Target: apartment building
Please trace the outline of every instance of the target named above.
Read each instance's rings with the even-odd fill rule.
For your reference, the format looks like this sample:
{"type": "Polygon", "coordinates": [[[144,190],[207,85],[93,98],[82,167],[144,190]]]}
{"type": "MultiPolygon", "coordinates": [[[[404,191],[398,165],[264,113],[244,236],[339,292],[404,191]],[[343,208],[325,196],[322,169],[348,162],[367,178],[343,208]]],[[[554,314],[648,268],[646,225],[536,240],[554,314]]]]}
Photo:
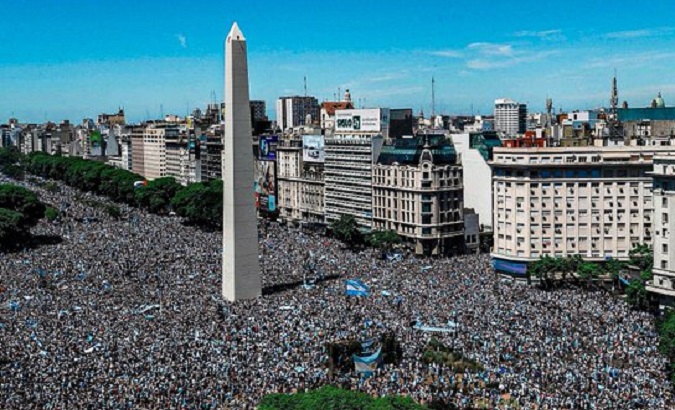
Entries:
{"type": "Polygon", "coordinates": [[[144,127],[135,128],[132,132],[132,170],[150,180],[166,176],[166,141],[167,129],[170,136],[179,131],[176,127],[163,124],[148,124],[144,127]]]}
{"type": "Polygon", "coordinates": [[[196,145],[197,143],[193,130],[185,129],[171,128],[166,131],[165,137],[166,167],[166,176],[174,177],[176,181],[182,185],[185,185],[196,182],[201,182],[201,162],[199,156],[199,151],[196,145]]]}
{"type": "Polygon", "coordinates": [[[312,122],[319,120],[320,109],[318,101],[315,97],[307,96],[289,96],[279,98],[276,103],[276,118],[277,124],[283,131],[297,126],[304,125],[310,126],[312,123],[306,123],[308,115],[312,122]]]}
{"type": "Polygon", "coordinates": [[[372,209],[373,214],[372,223],[373,230],[394,230],[405,240],[414,244],[416,254],[437,255],[462,251],[464,238],[462,167],[458,156],[450,140],[441,133],[430,132],[413,138],[403,138],[394,140],[392,144],[384,145],[373,168],[372,187],[373,194],[372,209]]]}
{"type": "Polygon", "coordinates": [[[495,148],[490,164],[493,170],[492,184],[494,217],[494,248],[492,254],[496,270],[514,274],[526,274],[527,263],[546,255],[557,257],[579,254],[586,259],[600,261],[609,258],[625,259],[633,245],[641,243],[651,244],[655,229],[652,180],[648,173],[652,171],[654,155],[673,151],[673,147],[632,147],[615,146],[607,147],[531,148],[524,149],[495,148]]]}
{"type": "Polygon", "coordinates": [[[324,182],[323,135],[302,135],[294,134],[280,139],[277,148],[277,174],[279,218],[285,221],[296,224],[316,224],[323,225],[325,221],[324,198],[324,182]]]}
{"type": "Polygon", "coordinates": [[[335,130],[333,134],[328,133],[325,138],[325,164],[324,169],[325,191],[324,195],[326,223],[339,219],[342,214],[353,215],[360,226],[369,231],[372,227],[372,177],[373,165],[377,160],[383,141],[388,136],[389,109],[336,110],[335,130]]]}
{"type": "Polygon", "coordinates": [[[513,100],[506,98],[496,99],[494,105],[494,122],[495,130],[502,132],[509,136],[511,136],[524,133],[526,131],[527,117],[527,105],[519,103],[513,100]]]}
{"type": "Polygon", "coordinates": [[[648,285],[646,289],[657,297],[661,309],[668,307],[675,307],[675,236],[672,232],[675,232],[675,154],[670,155],[658,155],[654,157],[654,169],[650,174],[653,179],[654,217],[654,235],[653,248],[654,256],[653,279],[648,285]]]}

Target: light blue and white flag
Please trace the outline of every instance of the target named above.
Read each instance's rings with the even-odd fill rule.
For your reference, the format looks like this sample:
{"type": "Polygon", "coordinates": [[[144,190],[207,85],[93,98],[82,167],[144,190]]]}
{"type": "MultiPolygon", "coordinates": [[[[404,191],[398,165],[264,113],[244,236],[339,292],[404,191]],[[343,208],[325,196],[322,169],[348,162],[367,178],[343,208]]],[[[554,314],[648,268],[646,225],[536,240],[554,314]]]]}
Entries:
{"type": "Polygon", "coordinates": [[[352,356],[355,366],[355,371],[362,373],[366,377],[370,376],[377,368],[380,362],[381,356],[381,347],[379,347],[374,353],[368,356],[360,356],[354,355],[352,356]]]}
{"type": "Polygon", "coordinates": [[[350,296],[369,296],[369,287],[359,280],[345,280],[346,288],[345,295],[350,296]]]}

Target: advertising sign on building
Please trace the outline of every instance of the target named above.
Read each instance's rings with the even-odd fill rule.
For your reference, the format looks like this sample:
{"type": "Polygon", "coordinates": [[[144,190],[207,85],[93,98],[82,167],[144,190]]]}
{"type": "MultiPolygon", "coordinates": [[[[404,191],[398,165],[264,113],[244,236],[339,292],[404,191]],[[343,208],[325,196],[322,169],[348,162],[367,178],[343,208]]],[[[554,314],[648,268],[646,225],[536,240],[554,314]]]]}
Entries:
{"type": "Polygon", "coordinates": [[[389,118],[389,109],[363,109],[341,110],[336,110],[335,115],[335,127],[336,131],[351,131],[380,132],[383,128],[388,128],[389,118]]]}
{"type": "Polygon", "coordinates": [[[276,212],[276,183],[275,162],[271,161],[254,161],[254,187],[255,191],[256,205],[259,209],[270,212],[276,212]]]}
{"type": "Polygon", "coordinates": [[[303,162],[319,162],[323,163],[325,159],[325,141],[323,135],[303,135],[303,162]]]}
{"type": "Polygon", "coordinates": [[[278,136],[274,135],[261,135],[259,138],[259,159],[267,161],[276,161],[276,151],[278,143],[278,136]]]}

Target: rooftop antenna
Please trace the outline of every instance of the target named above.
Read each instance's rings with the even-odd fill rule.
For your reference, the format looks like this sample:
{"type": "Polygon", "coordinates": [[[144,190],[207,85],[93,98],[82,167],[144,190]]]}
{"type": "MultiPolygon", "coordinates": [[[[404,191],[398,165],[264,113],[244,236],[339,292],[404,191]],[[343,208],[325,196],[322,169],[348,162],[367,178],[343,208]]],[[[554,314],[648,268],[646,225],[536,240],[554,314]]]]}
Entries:
{"type": "Polygon", "coordinates": [[[212,105],[215,105],[216,103],[216,94],[215,90],[212,90],[211,95],[211,101],[212,105]]]}
{"type": "Polygon", "coordinates": [[[431,106],[432,104],[431,111],[431,117],[433,118],[435,115],[435,80],[434,76],[432,76],[432,80],[431,91],[432,91],[431,96],[431,106]]]}
{"type": "Polygon", "coordinates": [[[159,118],[160,120],[164,119],[164,113],[163,104],[160,104],[160,118],[159,118]]]}
{"type": "Polygon", "coordinates": [[[304,96],[307,97],[307,77],[305,76],[303,77],[304,81],[304,96]]]}
{"type": "Polygon", "coordinates": [[[342,96],[341,92],[341,89],[342,88],[338,87],[338,91],[337,96],[338,100],[336,101],[341,101],[341,97],[342,99],[341,94],[342,96]]]}

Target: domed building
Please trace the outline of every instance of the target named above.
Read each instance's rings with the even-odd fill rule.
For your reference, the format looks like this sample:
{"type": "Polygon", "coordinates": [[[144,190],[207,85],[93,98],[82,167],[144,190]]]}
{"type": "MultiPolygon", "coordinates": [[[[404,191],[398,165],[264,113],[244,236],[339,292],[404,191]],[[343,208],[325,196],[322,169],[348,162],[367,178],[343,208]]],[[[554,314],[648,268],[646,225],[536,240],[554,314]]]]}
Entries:
{"type": "Polygon", "coordinates": [[[664,99],[662,97],[660,91],[657,96],[653,101],[652,106],[652,108],[666,108],[664,99]]]}
{"type": "Polygon", "coordinates": [[[373,230],[394,230],[407,242],[412,244],[416,254],[433,255],[449,254],[464,251],[464,237],[462,168],[461,161],[450,139],[445,136],[442,130],[425,130],[412,138],[400,138],[382,147],[376,163],[373,167],[373,230]]]}

